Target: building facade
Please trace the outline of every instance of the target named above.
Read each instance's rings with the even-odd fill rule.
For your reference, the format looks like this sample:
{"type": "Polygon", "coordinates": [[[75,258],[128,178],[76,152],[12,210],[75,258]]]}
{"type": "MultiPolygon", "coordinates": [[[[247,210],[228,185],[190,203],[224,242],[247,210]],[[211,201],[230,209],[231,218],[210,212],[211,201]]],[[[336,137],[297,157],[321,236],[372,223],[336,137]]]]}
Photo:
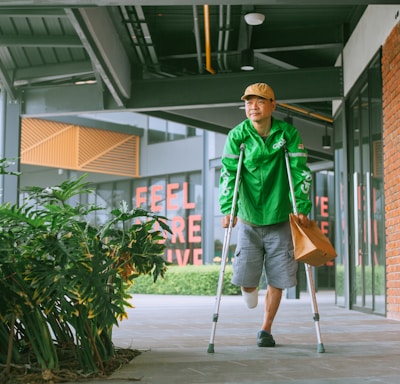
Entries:
{"type": "MultiPolygon", "coordinates": [[[[346,308],[369,312],[400,320],[400,199],[399,113],[400,107],[399,86],[400,78],[400,9],[398,5],[369,5],[336,64],[343,67],[344,95],[342,100],[333,102],[334,132],[333,164],[314,170],[313,210],[312,217],[317,220],[332,240],[338,253],[335,263],[317,270],[318,287],[335,289],[337,304],[346,308]]],[[[217,200],[219,166],[225,135],[170,122],[141,114],[127,112],[129,123],[141,129],[140,146],[140,178],[128,178],[90,173],[90,180],[96,188],[96,195],[89,198],[108,207],[123,199],[130,202],[132,207],[143,206],[169,218],[174,234],[166,239],[168,246],[167,259],[179,265],[217,263],[224,235],[217,200]]],[[[21,179],[21,186],[56,184],[75,172],[65,170],[61,172],[56,168],[32,168],[23,165],[24,175],[21,179]]],[[[295,117],[293,124],[299,127],[306,144],[309,138],[303,128],[307,123],[295,117]]],[[[94,221],[102,221],[102,217],[94,217],[94,221]]],[[[110,115],[109,120],[118,118],[110,115]]]]}

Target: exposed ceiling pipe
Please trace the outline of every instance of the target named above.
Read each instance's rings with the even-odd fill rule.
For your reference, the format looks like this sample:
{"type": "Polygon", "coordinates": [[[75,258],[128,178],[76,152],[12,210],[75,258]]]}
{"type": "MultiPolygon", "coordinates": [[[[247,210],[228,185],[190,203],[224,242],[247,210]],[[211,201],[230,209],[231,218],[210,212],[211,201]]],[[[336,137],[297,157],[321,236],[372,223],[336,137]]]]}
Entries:
{"type": "Polygon", "coordinates": [[[224,64],[225,70],[229,70],[227,60],[227,55],[229,43],[230,28],[231,10],[231,5],[227,5],[226,19],[225,30],[224,50],[224,64]]]}
{"type": "Polygon", "coordinates": [[[206,64],[206,69],[209,73],[214,74],[217,72],[212,68],[211,63],[211,55],[210,34],[210,30],[209,9],[209,5],[205,4],[204,6],[203,4],[204,14],[204,20],[205,38],[205,42],[206,64]]]}
{"type": "Polygon", "coordinates": [[[231,10],[231,6],[227,5],[226,15],[225,17],[224,5],[219,5],[219,26],[218,43],[218,47],[217,60],[219,69],[225,71],[229,70],[227,62],[227,53],[229,41],[230,27],[231,10]]]}
{"type": "Polygon", "coordinates": [[[198,67],[199,74],[203,74],[202,54],[201,47],[200,37],[199,24],[197,8],[196,4],[191,7],[193,8],[194,28],[195,41],[196,47],[196,51],[198,67]]]}
{"type": "Polygon", "coordinates": [[[305,115],[321,120],[328,122],[332,124],[333,123],[333,119],[322,115],[317,113],[315,113],[299,107],[285,103],[279,103],[278,105],[288,110],[291,110],[299,113],[305,115]]]}
{"type": "Polygon", "coordinates": [[[224,70],[223,64],[222,61],[222,51],[224,36],[224,5],[220,5],[219,8],[219,24],[218,39],[217,58],[218,66],[219,70],[224,70]]]}

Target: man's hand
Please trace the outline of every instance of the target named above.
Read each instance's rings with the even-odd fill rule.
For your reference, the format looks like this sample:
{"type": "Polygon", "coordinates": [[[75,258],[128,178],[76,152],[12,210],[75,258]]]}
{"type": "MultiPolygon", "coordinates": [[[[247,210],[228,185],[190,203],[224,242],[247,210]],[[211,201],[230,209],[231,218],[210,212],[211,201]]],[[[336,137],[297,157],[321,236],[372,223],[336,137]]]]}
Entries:
{"type": "Polygon", "coordinates": [[[310,221],[306,215],[299,213],[301,214],[298,214],[299,221],[302,226],[307,227],[309,226],[310,222],[310,221]]]}
{"type": "MultiPolygon", "coordinates": [[[[227,216],[223,217],[222,222],[222,227],[224,228],[228,228],[229,226],[230,218],[231,216],[229,215],[225,215],[227,216]]],[[[235,227],[237,221],[237,217],[235,216],[233,219],[233,225],[231,226],[235,227]]]]}

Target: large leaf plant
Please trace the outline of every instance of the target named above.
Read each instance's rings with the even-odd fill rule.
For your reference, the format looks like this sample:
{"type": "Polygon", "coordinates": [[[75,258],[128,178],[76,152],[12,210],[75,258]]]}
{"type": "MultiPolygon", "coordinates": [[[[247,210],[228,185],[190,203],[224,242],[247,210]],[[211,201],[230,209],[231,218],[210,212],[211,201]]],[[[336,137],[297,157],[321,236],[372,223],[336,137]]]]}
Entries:
{"type": "MultiPolygon", "coordinates": [[[[54,187],[31,187],[26,190],[26,200],[20,205],[0,204],[0,302],[0,363],[6,367],[3,374],[9,374],[12,366],[24,364],[26,360],[35,361],[42,371],[42,376],[50,381],[59,368],[63,353],[69,351],[78,363],[81,371],[88,373],[104,373],[104,363],[113,357],[115,351],[112,341],[112,330],[126,315],[126,308],[130,306],[130,290],[135,278],[143,274],[152,274],[154,281],[166,273],[167,266],[163,256],[165,250],[164,237],[170,230],[165,218],[142,209],[129,209],[126,202],[121,202],[119,207],[111,211],[108,220],[99,226],[90,225],[88,218],[92,212],[104,209],[98,206],[71,202],[79,195],[93,193],[83,176],[76,179],[70,179],[54,187]]],[[[7,173],[7,162],[0,159],[0,173],[7,173]]]]}

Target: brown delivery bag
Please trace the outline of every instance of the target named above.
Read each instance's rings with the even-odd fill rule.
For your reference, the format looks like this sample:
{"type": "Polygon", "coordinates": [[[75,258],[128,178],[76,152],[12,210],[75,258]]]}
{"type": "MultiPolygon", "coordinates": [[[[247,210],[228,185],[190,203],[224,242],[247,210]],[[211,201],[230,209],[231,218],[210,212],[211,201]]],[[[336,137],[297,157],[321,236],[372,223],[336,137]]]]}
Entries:
{"type": "Polygon", "coordinates": [[[322,232],[315,221],[310,220],[310,224],[307,228],[299,223],[299,219],[295,214],[290,214],[290,223],[294,247],[294,256],[296,260],[316,267],[323,265],[337,256],[336,252],[329,240],[322,232]]]}

